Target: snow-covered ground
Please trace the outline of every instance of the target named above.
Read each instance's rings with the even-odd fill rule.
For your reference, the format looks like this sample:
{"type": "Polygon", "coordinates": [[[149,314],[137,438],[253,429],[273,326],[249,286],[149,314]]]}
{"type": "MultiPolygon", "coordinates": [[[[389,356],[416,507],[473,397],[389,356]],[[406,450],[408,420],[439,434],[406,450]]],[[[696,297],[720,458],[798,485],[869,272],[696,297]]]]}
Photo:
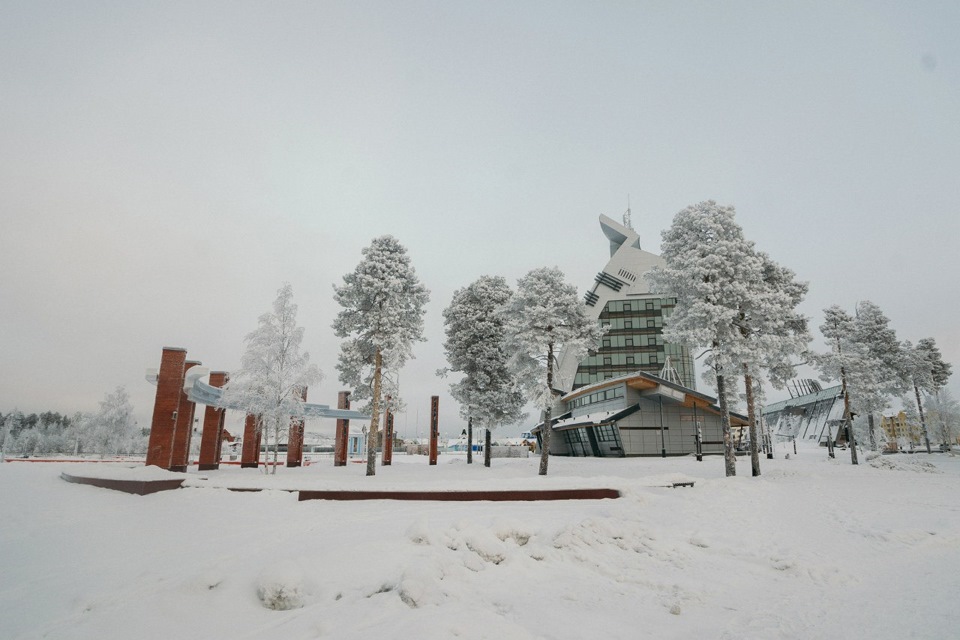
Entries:
{"type": "Polygon", "coordinates": [[[395,464],[366,479],[361,463],[335,469],[327,461],[299,469],[280,469],[275,477],[236,468],[189,476],[188,488],[140,497],[60,480],[60,471],[118,474],[101,465],[4,463],[0,473],[0,638],[40,638],[496,638],[945,638],[960,637],[960,458],[944,454],[887,456],[853,468],[845,451],[829,462],[821,449],[800,450],[800,454],[763,461],[763,477],[749,478],[749,460],[740,458],[737,478],[724,479],[722,459],[551,459],[549,478],[536,477],[537,458],[495,460],[491,470],[447,454],[435,468],[422,457],[395,456],[395,464]],[[624,492],[619,500],[526,503],[356,502],[299,501],[293,492],[232,493],[223,487],[257,485],[273,488],[554,488],[608,486],[624,492]],[[260,598],[302,606],[282,611],[265,608],[260,598]],[[669,480],[696,479],[695,488],[664,488],[669,480]]]}

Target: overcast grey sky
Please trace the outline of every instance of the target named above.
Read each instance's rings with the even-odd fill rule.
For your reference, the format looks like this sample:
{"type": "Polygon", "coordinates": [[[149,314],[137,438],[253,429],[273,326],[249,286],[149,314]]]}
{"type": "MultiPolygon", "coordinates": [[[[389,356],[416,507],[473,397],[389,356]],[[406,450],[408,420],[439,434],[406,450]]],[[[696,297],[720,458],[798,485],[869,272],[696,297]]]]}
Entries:
{"type": "Polygon", "coordinates": [[[150,423],[154,389],[143,380],[143,369],[158,366],[162,345],[179,346],[214,370],[238,367],[244,339],[285,281],[292,283],[308,350],[327,376],[310,401],[336,404],[333,284],[354,267],[372,237],[390,232],[408,247],[419,276],[432,292],[425,342],[401,377],[410,412],[396,421],[401,433],[425,422],[431,394],[441,394],[442,431],[460,431],[456,408],[434,370],[444,365],[442,313],[454,290],[487,273],[516,279],[535,266],[558,266],[584,291],[609,257],[597,214],[620,218],[630,193],[634,223],[647,249],[658,251],[661,232],[680,208],[707,198],[734,205],[748,237],[811,284],[805,310],[819,326],[821,308],[871,299],[885,310],[902,340],[933,336],[960,371],[960,297],[957,293],[960,184],[960,10],[958,2],[449,2],[1,2],[0,22],[0,411],[90,410],[117,385],[127,386],[142,426],[150,423]]]}

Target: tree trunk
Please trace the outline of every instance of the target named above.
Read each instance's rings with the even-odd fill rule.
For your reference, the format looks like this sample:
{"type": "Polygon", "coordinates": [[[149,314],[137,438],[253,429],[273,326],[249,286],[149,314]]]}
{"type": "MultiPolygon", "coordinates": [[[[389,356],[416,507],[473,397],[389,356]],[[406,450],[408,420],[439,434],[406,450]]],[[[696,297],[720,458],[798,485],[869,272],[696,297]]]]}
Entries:
{"type": "Polygon", "coordinates": [[[736,459],[731,432],[730,417],[725,387],[725,381],[724,376],[718,366],[716,378],[717,378],[717,390],[720,407],[721,426],[722,430],[724,445],[725,475],[728,477],[736,475],[736,459]]]}
{"type": "Polygon", "coordinates": [[[484,461],[484,466],[488,468],[491,466],[491,442],[492,438],[490,429],[485,429],[484,461]]]}
{"type": "Polygon", "coordinates": [[[277,420],[274,425],[273,450],[273,466],[270,472],[273,475],[275,475],[278,462],[278,457],[280,426],[279,420],[277,420]]]}
{"type": "Polygon", "coordinates": [[[932,454],[931,444],[925,421],[925,417],[918,387],[915,382],[914,387],[916,400],[921,421],[921,425],[925,441],[927,452],[928,454],[932,454]]]}
{"type": "Polygon", "coordinates": [[[744,363],[744,379],[745,385],[749,427],[750,450],[752,477],[761,476],[759,452],[757,440],[758,436],[756,421],[756,417],[753,388],[753,381],[752,377],[748,372],[748,367],[744,363]]]}
{"type": "Polygon", "coordinates": [[[547,388],[549,399],[545,412],[545,416],[543,426],[541,430],[541,457],[539,469],[539,475],[547,475],[548,469],[549,451],[551,431],[553,388],[553,354],[554,344],[548,342],[547,363],[547,388]]]}
{"type": "Polygon", "coordinates": [[[848,443],[851,453],[851,463],[858,466],[858,460],[855,437],[850,408],[849,394],[847,388],[845,372],[845,368],[841,366],[841,373],[842,391],[844,399],[844,421],[846,426],[848,443]]]}
{"type": "Polygon", "coordinates": [[[468,417],[467,438],[467,463],[471,465],[473,461],[473,457],[472,446],[473,438],[472,417],[468,417]]]}
{"type": "Polygon", "coordinates": [[[376,472],[376,455],[377,441],[379,433],[378,427],[380,407],[381,380],[382,378],[382,353],[380,347],[376,347],[371,408],[371,421],[369,431],[367,435],[367,461],[366,476],[374,476],[376,472]]]}
{"type": "Polygon", "coordinates": [[[871,451],[877,451],[877,442],[876,435],[874,431],[875,427],[875,423],[874,416],[873,412],[869,412],[867,418],[868,416],[868,425],[871,451]]]}

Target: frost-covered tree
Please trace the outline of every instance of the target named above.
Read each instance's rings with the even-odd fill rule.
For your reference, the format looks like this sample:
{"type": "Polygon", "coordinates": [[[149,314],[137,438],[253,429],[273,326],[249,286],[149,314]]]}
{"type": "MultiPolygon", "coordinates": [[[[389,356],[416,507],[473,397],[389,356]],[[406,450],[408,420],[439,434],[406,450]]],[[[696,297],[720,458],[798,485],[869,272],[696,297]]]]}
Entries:
{"type": "Polygon", "coordinates": [[[125,387],[119,385],[114,392],[106,395],[104,400],[100,402],[100,408],[90,421],[87,434],[87,444],[89,452],[98,454],[101,459],[108,453],[118,455],[121,451],[129,448],[129,443],[135,429],[134,411],[125,387]]]}
{"type": "MultiPolygon", "coordinates": [[[[354,271],[343,276],[343,286],[334,286],[334,298],[342,308],[332,325],[337,336],[346,339],[342,344],[337,366],[340,381],[353,389],[353,398],[369,409],[371,416],[368,438],[366,475],[375,475],[379,420],[384,392],[384,371],[396,373],[412,355],[412,343],[423,340],[425,306],[429,299],[429,291],[420,283],[406,250],[394,237],[386,235],[374,239],[362,252],[364,257],[354,271]]],[[[389,394],[398,398],[395,387],[389,394]]]]}
{"type": "Polygon", "coordinates": [[[544,413],[543,427],[540,432],[541,456],[538,475],[547,475],[551,430],[552,410],[557,392],[553,386],[555,354],[565,348],[578,360],[597,344],[604,331],[589,315],[585,306],[580,300],[575,287],[565,282],[563,273],[557,268],[538,268],[519,279],[516,292],[501,309],[505,330],[505,348],[510,357],[508,361],[511,370],[525,392],[528,399],[544,413]]]}
{"type": "Polygon", "coordinates": [[[778,389],[794,376],[798,361],[807,351],[811,338],[806,317],[796,310],[808,291],[807,283],[797,281],[793,271],[780,265],[762,251],[755,255],[760,260],[761,276],[753,281],[754,288],[742,303],[737,322],[743,341],[732,350],[742,363],[746,404],[748,413],[752,476],[760,474],[755,387],[754,380],[759,380],[764,371],[768,372],[771,383],[778,389]]]}
{"type": "Polygon", "coordinates": [[[647,275],[652,291],[677,298],[676,306],[664,328],[664,337],[667,341],[707,350],[705,379],[715,384],[721,412],[726,476],[736,475],[734,446],[730,426],[730,398],[735,392],[735,380],[742,372],[743,363],[750,362],[748,341],[743,329],[744,315],[761,306],[756,297],[765,291],[763,284],[763,262],[736,222],[734,207],[719,206],[712,200],[687,207],[676,215],[670,228],[662,233],[661,255],[666,264],[655,268],[647,275]]]}
{"type": "Polygon", "coordinates": [[[855,387],[862,381],[866,383],[864,387],[857,389],[859,411],[866,415],[869,437],[872,450],[877,451],[877,434],[878,423],[875,418],[875,414],[888,408],[892,399],[902,394],[906,389],[904,369],[904,355],[895,332],[889,325],[889,320],[878,306],[867,299],[856,306],[853,339],[864,348],[874,370],[865,376],[856,376],[852,379],[855,387]]]}
{"type": "Polygon", "coordinates": [[[846,429],[852,464],[858,465],[857,443],[853,428],[853,416],[851,398],[852,381],[859,378],[858,388],[864,390],[870,389],[869,378],[870,373],[876,370],[876,363],[871,361],[862,345],[854,340],[854,318],[838,306],[834,305],[824,311],[824,323],[819,327],[831,350],[827,353],[818,355],[816,361],[824,380],[840,380],[844,402],[844,422],[846,429]]]}
{"type": "Polygon", "coordinates": [[[857,306],[857,316],[853,317],[836,305],[824,310],[825,323],[819,328],[830,346],[830,352],[817,356],[816,360],[824,380],[840,379],[845,401],[845,421],[848,427],[852,463],[857,464],[856,436],[852,427],[852,420],[855,415],[865,414],[873,448],[876,448],[875,421],[872,415],[888,407],[891,397],[903,393],[903,353],[886,318],[876,305],[867,300],[857,306]]]}
{"type": "Polygon", "coordinates": [[[2,462],[7,452],[11,451],[15,442],[16,434],[20,429],[22,414],[16,410],[4,416],[0,426],[0,462],[2,462]]]}
{"type": "Polygon", "coordinates": [[[951,366],[943,360],[942,355],[933,338],[925,338],[918,341],[916,347],[907,340],[902,347],[904,375],[913,388],[922,431],[924,436],[927,452],[932,454],[928,428],[926,423],[921,393],[937,396],[940,390],[947,382],[951,374],[951,366]]]}
{"type": "Polygon", "coordinates": [[[960,426],[960,403],[954,398],[947,388],[938,390],[934,395],[928,397],[926,403],[927,413],[931,416],[931,420],[936,426],[941,447],[948,451],[952,451],[952,446],[956,443],[958,430],[960,426]]]}
{"type": "Polygon", "coordinates": [[[484,465],[490,467],[491,431],[500,425],[517,422],[523,418],[522,408],[525,402],[523,392],[508,365],[508,357],[504,345],[505,336],[504,317],[498,312],[511,298],[512,292],[505,279],[498,276],[482,276],[466,287],[455,291],[451,303],[443,312],[446,338],[444,346],[450,371],[464,374],[461,380],[450,385],[451,394],[460,405],[460,414],[467,422],[468,463],[472,463],[473,424],[485,429],[484,465]]]}
{"type": "Polygon", "coordinates": [[[258,328],[245,336],[246,345],[239,370],[231,372],[230,378],[223,388],[223,405],[240,408],[247,413],[258,416],[257,431],[265,434],[269,450],[272,437],[273,464],[272,473],[276,473],[280,439],[288,434],[291,418],[304,416],[303,392],[307,386],[320,382],[322,375],[318,368],[310,363],[309,353],[300,351],[304,330],[296,324],[297,306],[294,302],[291,284],[284,284],[278,292],[272,311],[261,315],[258,320],[258,328]]]}

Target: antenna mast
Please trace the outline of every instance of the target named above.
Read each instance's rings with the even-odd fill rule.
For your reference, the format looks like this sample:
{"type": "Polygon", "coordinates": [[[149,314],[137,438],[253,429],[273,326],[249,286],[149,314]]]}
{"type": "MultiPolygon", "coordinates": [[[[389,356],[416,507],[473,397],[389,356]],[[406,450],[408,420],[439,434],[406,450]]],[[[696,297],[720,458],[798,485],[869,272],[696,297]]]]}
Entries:
{"type": "Polygon", "coordinates": [[[630,199],[628,194],[627,198],[628,202],[628,206],[622,218],[623,220],[623,226],[629,229],[633,230],[631,216],[630,199]]]}

